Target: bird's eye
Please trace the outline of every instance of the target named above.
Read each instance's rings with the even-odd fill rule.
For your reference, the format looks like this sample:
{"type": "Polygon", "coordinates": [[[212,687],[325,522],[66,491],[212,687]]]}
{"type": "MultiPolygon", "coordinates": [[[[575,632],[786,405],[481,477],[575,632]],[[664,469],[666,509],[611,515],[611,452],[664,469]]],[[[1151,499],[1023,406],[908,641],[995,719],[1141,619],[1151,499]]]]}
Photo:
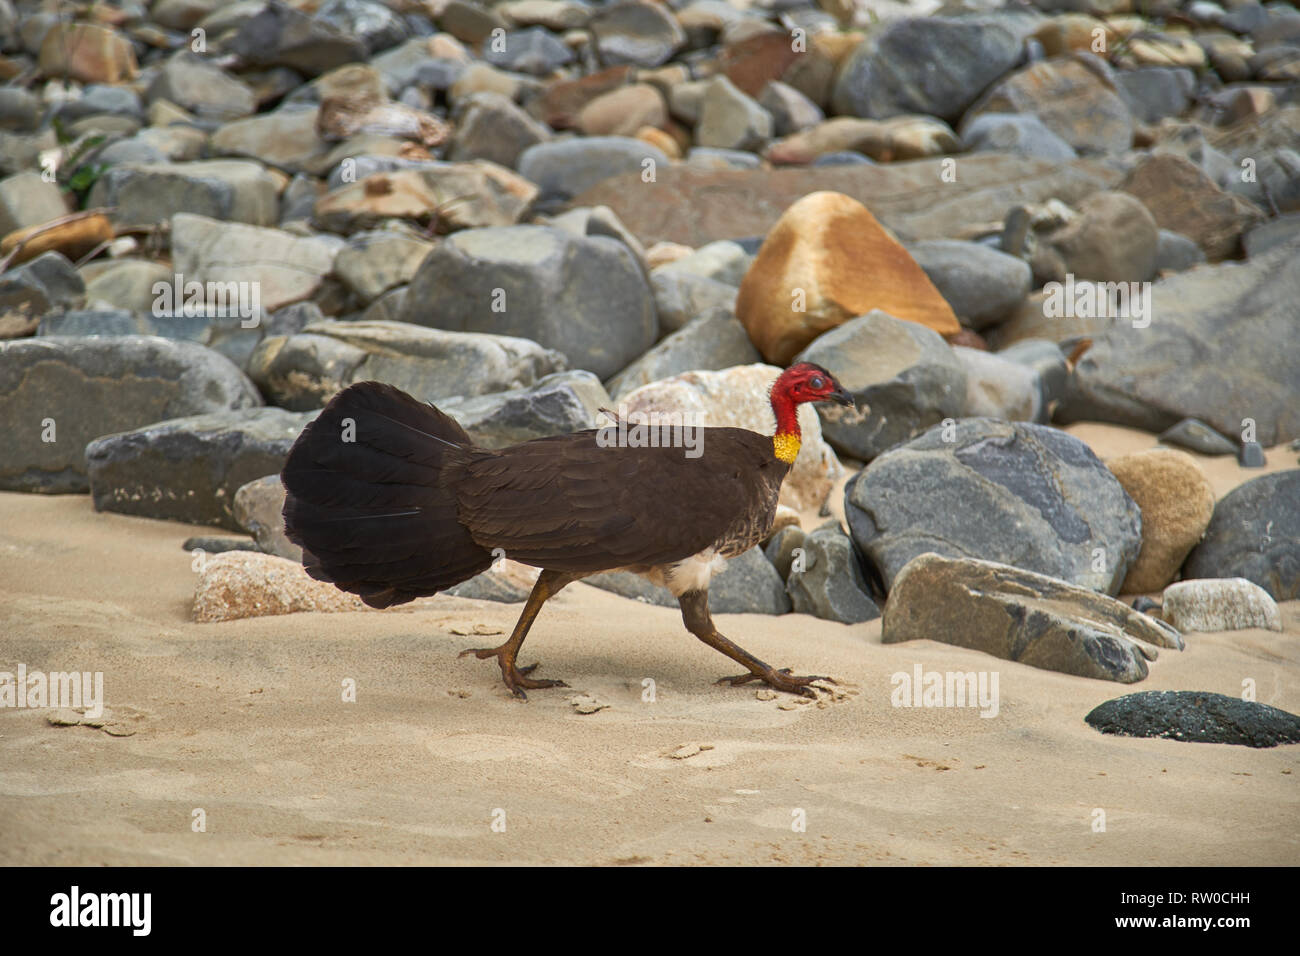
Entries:
{"type": "Polygon", "coordinates": [[[818,390],[824,387],[824,380],[819,376],[815,376],[810,379],[809,384],[813,389],[818,390]]]}

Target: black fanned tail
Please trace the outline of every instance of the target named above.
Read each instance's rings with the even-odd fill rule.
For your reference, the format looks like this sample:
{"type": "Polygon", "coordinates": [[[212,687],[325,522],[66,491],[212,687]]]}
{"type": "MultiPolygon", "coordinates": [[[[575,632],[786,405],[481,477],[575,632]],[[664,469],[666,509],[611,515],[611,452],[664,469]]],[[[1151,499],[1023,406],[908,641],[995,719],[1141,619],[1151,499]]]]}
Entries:
{"type": "Polygon", "coordinates": [[[283,515],[287,537],[303,548],[303,564],[310,575],[357,595],[371,607],[383,608],[439,592],[489,568],[493,555],[476,543],[458,520],[457,505],[447,472],[465,464],[470,439],[453,418],[391,386],[373,381],[353,385],[336,395],[294,443],[281,474],[286,493],[283,515]]]}

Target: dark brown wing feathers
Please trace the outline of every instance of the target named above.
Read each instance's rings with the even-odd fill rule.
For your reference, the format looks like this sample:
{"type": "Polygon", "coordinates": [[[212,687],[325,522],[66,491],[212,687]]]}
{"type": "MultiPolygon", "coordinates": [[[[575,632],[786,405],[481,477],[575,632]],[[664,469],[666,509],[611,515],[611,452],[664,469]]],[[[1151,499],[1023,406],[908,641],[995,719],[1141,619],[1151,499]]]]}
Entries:
{"type": "Polygon", "coordinates": [[[450,417],[390,386],[362,382],[338,394],[296,441],[282,474],[287,494],[284,516],[288,536],[303,547],[307,570],[380,608],[440,591],[487,569],[497,548],[513,559],[549,569],[579,573],[671,563],[708,549],[775,506],[775,492],[789,467],[773,457],[771,439],[739,428],[706,428],[700,458],[688,458],[683,448],[600,447],[594,430],[531,441],[500,450],[478,449],[450,417]],[[355,421],[356,442],[340,441],[345,418],[355,421]]]}

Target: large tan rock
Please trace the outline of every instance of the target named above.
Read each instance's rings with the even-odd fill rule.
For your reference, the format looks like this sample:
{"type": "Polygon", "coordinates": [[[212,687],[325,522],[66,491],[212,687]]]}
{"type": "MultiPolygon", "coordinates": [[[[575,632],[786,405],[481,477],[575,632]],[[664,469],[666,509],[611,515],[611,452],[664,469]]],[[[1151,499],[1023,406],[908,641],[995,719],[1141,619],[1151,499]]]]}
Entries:
{"type": "MultiPolygon", "coordinates": [[[[782,369],[760,364],[753,364],[716,371],[691,371],[637,388],[620,401],[620,413],[690,413],[706,427],[743,427],[762,434],[772,434],[776,428],[769,398],[770,388],[782,369]]],[[[802,436],[801,448],[781,490],[779,502],[799,511],[820,507],[834,484],[844,473],[842,465],[823,437],[818,416],[810,404],[799,409],[799,423],[802,436]]]]}
{"type": "Polygon", "coordinates": [[[791,205],[774,226],[742,282],[735,310],[758,349],[770,363],[783,365],[819,335],[855,317],[878,308],[900,319],[916,322],[944,335],[956,335],[961,329],[954,312],[909,253],[878,222],[866,207],[843,193],[813,192],[791,205]]]}
{"type": "Polygon", "coordinates": [[[1213,514],[1215,498],[1212,486],[1196,461],[1187,453],[1171,449],[1157,448],[1120,456],[1105,463],[1142,511],[1141,548],[1121,587],[1122,592],[1131,593],[1159,591],[1171,582],[1190,551],[1201,539],[1213,514]]]}
{"type": "Polygon", "coordinates": [[[107,27],[89,23],[57,23],[45,33],[38,56],[40,70],[49,77],[67,76],[80,82],[114,84],[134,79],[138,74],[137,62],[131,42],[123,35],[107,27]]]}

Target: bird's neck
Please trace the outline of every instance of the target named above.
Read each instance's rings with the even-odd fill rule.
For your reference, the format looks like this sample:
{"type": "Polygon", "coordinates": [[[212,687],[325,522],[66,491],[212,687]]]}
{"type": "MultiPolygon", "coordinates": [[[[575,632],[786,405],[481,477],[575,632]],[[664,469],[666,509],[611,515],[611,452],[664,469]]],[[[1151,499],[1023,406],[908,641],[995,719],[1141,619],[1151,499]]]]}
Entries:
{"type": "Polygon", "coordinates": [[[771,396],[771,403],[776,419],[776,429],[773,439],[774,457],[788,464],[793,463],[800,449],[801,443],[801,434],[797,416],[798,406],[783,390],[774,389],[771,396]]]}

